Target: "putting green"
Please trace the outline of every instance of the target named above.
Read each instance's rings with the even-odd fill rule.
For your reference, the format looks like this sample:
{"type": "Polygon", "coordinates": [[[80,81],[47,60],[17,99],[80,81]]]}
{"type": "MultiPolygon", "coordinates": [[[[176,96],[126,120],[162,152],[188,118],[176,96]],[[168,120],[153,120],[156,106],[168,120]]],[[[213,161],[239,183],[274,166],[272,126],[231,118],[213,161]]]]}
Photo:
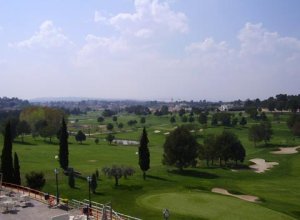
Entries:
{"type": "Polygon", "coordinates": [[[185,192],[175,193],[177,192],[146,195],[142,196],[137,199],[137,203],[141,206],[159,211],[161,211],[165,208],[169,208],[172,219],[177,219],[176,214],[183,216],[189,216],[202,219],[263,219],[265,220],[270,219],[274,220],[285,219],[295,219],[284,214],[264,207],[260,205],[240,200],[240,199],[228,197],[229,196],[216,195],[212,193],[193,191],[191,192],[185,192]]]}

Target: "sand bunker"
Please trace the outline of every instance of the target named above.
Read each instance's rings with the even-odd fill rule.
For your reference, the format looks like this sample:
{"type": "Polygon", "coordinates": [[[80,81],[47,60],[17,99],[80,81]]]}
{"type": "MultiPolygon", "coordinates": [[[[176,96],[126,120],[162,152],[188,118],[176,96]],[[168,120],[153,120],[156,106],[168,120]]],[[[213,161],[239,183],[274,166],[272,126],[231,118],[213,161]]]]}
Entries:
{"type": "Polygon", "coordinates": [[[155,134],[162,132],[159,130],[155,130],[154,133],[157,133],[155,134]]]}
{"type": "Polygon", "coordinates": [[[87,162],[92,162],[93,163],[98,161],[96,160],[90,160],[87,162]]]}
{"type": "Polygon", "coordinates": [[[259,201],[259,198],[255,196],[249,195],[240,195],[229,193],[228,190],[220,188],[213,188],[211,191],[215,193],[217,193],[230,196],[234,197],[247,201],[251,202],[255,202],[259,201]]]}
{"type": "Polygon", "coordinates": [[[261,173],[265,172],[265,171],[270,169],[273,168],[274,165],[278,165],[280,163],[276,162],[267,162],[263,159],[257,158],[249,160],[254,163],[255,163],[254,165],[250,165],[250,168],[254,169],[256,173],[261,173]]]}
{"type": "Polygon", "coordinates": [[[275,151],[270,152],[273,154],[293,154],[298,153],[297,149],[300,149],[300,146],[296,146],[298,147],[283,147],[279,148],[279,150],[275,151]]]}
{"type": "Polygon", "coordinates": [[[169,135],[171,133],[169,132],[165,132],[164,135],[169,135]]]}
{"type": "Polygon", "coordinates": [[[190,130],[191,133],[194,133],[196,131],[194,130],[190,130]]]}

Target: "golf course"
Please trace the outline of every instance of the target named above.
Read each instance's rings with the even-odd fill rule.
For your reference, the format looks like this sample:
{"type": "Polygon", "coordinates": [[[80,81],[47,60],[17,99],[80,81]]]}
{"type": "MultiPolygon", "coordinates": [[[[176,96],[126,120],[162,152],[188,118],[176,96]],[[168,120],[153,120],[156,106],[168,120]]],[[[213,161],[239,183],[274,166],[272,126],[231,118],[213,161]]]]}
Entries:
{"type": "MultiPolygon", "coordinates": [[[[300,138],[293,135],[286,123],[290,113],[281,113],[280,118],[275,120],[272,113],[267,112],[266,114],[272,126],[273,134],[268,143],[260,142],[255,145],[248,138],[249,127],[260,122],[252,119],[245,113],[232,112],[238,118],[244,116],[247,120],[247,124],[233,126],[211,125],[212,112],[209,112],[207,125],[203,126],[196,120],[192,122],[181,122],[179,115],[175,114],[176,122],[170,123],[171,115],[156,116],[152,114],[145,116],[145,123],[140,123],[141,116],[122,112],[116,115],[117,121],[107,116],[103,122],[98,122],[97,118],[101,115],[102,111],[91,111],[86,114],[78,115],[69,115],[67,125],[69,134],[69,167],[80,173],[82,178],[75,178],[75,187],[71,189],[68,183],[68,176],[64,175],[57,159],[59,144],[59,140],[54,136],[51,141],[40,137],[24,136],[24,143],[19,136],[13,142],[13,152],[18,152],[22,181],[22,185],[26,185],[25,175],[31,171],[44,172],[46,183],[42,190],[56,196],[56,189],[54,169],[59,167],[58,185],[61,198],[81,200],[88,198],[88,184],[86,178],[99,170],[96,192],[91,195],[92,200],[101,203],[111,202],[113,210],[142,219],[163,219],[163,210],[167,208],[170,212],[170,219],[262,219],[266,220],[293,219],[300,219],[300,155],[299,150],[300,138]],[[219,166],[218,160],[211,166],[206,166],[206,161],[198,159],[195,167],[188,167],[181,170],[175,167],[163,165],[163,146],[168,135],[179,126],[184,124],[188,125],[191,133],[201,145],[206,135],[213,134],[221,134],[224,130],[234,133],[244,146],[246,153],[245,161],[237,166],[219,166]],[[145,181],[138,163],[138,144],[129,141],[139,141],[145,126],[149,140],[150,162],[150,168],[146,173],[145,181]],[[116,165],[132,167],[135,171],[134,175],[119,179],[119,185],[115,186],[114,178],[108,178],[102,171],[102,167],[116,165]],[[75,140],[74,134],[81,129],[86,136],[86,140],[81,143],[75,140]],[[122,145],[122,141],[109,143],[106,138],[109,133],[114,134],[114,139],[126,141],[122,145]],[[105,128],[108,123],[114,124],[110,131],[105,128]],[[136,124],[128,125],[128,120],[137,120],[136,124]],[[121,128],[117,128],[120,123],[125,125],[121,128]]],[[[3,144],[3,135],[0,140],[3,144]]]]}

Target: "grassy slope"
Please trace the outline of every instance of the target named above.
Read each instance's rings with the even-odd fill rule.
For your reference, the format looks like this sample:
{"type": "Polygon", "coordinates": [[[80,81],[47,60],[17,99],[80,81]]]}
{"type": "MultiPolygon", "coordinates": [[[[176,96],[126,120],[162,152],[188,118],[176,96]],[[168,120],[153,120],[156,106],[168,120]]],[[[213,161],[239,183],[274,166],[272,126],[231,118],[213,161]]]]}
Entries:
{"type": "MultiPolygon", "coordinates": [[[[162,148],[165,137],[164,133],[171,130],[176,125],[170,125],[168,117],[161,117],[149,116],[146,125],[150,141],[151,163],[151,168],[148,172],[149,176],[147,180],[143,182],[141,173],[137,164],[136,146],[111,146],[102,140],[106,135],[96,135],[102,139],[97,146],[94,142],[94,135],[82,145],[76,143],[73,137],[70,138],[70,165],[86,176],[106,165],[117,164],[131,165],[138,171],[132,178],[120,180],[120,187],[115,188],[113,180],[102,176],[98,184],[97,194],[92,196],[93,201],[106,202],[111,201],[116,210],[146,219],[157,219],[161,217],[161,210],[148,208],[142,207],[137,203],[145,194],[168,193],[191,190],[202,190],[209,191],[213,187],[220,187],[239,192],[259,196],[264,202],[258,206],[269,208],[300,219],[299,205],[300,201],[300,177],[299,173],[300,167],[300,154],[292,155],[273,155],[268,152],[280,145],[289,145],[300,144],[299,139],[293,140],[289,131],[284,123],[273,123],[274,135],[270,147],[264,147],[260,146],[256,148],[248,141],[247,128],[229,128],[239,136],[247,151],[247,159],[258,157],[273,161],[277,161],[280,165],[263,174],[257,174],[252,171],[233,172],[229,169],[203,167],[194,169],[189,169],[180,174],[174,169],[161,166],[162,148]],[[153,130],[161,130],[160,134],[155,134],[153,130]]],[[[59,166],[55,158],[58,152],[58,143],[52,144],[46,143],[42,140],[33,141],[30,137],[25,137],[29,144],[25,145],[20,143],[14,144],[14,151],[18,151],[22,175],[32,170],[41,170],[45,173],[47,182],[44,191],[55,194],[55,177],[52,169],[59,166]]],[[[59,174],[59,187],[62,197],[82,199],[87,197],[87,181],[76,179],[76,189],[70,189],[67,184],[67,177],[59,174]]],[[[117,138],[138,140],[141,133],[141,128],[129,128],[126,123],[129,119],[137,118],[132,116],[124,115],[119,117],[118,122],[122,121],[125,125],[123,132],[115,134],[117,138]]],[[[78,123],[83,125],[94,124],[91,128],[91,133],[96,132],[97,126],[96,120],[97,112],[92,115],[82,116],[78,123]]],[[[223,129],[222,127],[210,128],[201,133],[197,130],[196,134],[201,135],[208,133],[220,133],[223,129]]],[[[241,202],[237,199],[205,193],[216,198],[216,202],[225,198],[231,201],[241,202]]],[[[178,213],[171,216],[178,219],[190,218],[184,213],[178,213]]],[[[212,206],[212,212],[222,212],[222,208],[212,206]]],[[[227,214],[222,215],[224,219],[232,214],[228,208],[227,214]]],[[[252,206],[254,205],[244,202],[245,206],[252,206]]],[[[107,119],[105,123],[112,121],[107,119]]],[[[249,120],[250,124],[255,122],[249,120]]],[[[2,144],[2,137],[0,138],[2,144]]]]}

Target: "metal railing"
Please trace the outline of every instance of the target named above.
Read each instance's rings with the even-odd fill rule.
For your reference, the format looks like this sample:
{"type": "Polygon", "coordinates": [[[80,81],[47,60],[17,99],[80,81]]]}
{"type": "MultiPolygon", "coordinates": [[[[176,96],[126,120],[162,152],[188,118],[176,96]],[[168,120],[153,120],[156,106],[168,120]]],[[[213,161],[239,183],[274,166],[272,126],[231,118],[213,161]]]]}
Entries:
{"type": "MultiPolygon", "coordinates": [[[[95,220],[99,220],[103,219],[110,220],[140,220],[142,219],[138,218],[120,213],[113,210],[110,203],[104,204],[99,203],[92,201],[91,202],[92,207],[89,209],[91,214],[95,220]]],[[[52,195],[49,195],[49,199],[47,201],[45,198],[46,193],[23,186],[17,185],[15,184],[2,182],[2,188],[15,192],[23,194],[26,194],[31,198],[40,202],[51,205],[48,201],[56,201],[56,196],[52,195]]],[[[72,199],[73,200],[68,200],[67,207],[79,210],[83,212],[83,209],[89,206],[89,200],[86,200],[80,201],[72,199]]],[[[59,197],[59,202],[63,204],[63,199],[59,197]]]]}

